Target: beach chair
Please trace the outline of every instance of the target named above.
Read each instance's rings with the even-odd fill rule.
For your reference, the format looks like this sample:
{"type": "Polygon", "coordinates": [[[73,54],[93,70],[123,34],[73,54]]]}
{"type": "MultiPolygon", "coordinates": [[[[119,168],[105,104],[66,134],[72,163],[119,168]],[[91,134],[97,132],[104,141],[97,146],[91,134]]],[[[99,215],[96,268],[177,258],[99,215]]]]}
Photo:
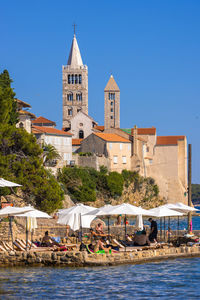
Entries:
{"type": "Polygon", "coordinates": [[[16,239],[13,243],[16,248],[16,250],[21,251],[25,251],[24,247],[20,245],[20,244],[16,239]]]}
{"type": "Polygon", "coordinates": [[[0,251],[6,252],[7,251],[1,244],[0,247],[0,251]]]}

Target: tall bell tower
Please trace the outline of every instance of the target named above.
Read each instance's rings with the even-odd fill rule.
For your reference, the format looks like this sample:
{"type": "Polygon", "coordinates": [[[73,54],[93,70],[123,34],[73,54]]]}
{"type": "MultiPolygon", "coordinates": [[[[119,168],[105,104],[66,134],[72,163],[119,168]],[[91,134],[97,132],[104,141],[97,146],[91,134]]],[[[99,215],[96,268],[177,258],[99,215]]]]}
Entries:
{"type": "Polygon", "coordinates": [[[111,75],[107,84],[104,90],[104,123],[105,129],[114,128],[120,128],[120,90],[113,76],[111,75]]]}
{"type": "Polygon", "coordinates": [[[83,113],[88,114],[88,67],[83,64],[75,33],[74,35],[68,60],[67,65],[62,67],[63,93],[63,128],[70,129],[71,121],[72,117],[73,117],[80,111],[85,112],[83,113]]]}

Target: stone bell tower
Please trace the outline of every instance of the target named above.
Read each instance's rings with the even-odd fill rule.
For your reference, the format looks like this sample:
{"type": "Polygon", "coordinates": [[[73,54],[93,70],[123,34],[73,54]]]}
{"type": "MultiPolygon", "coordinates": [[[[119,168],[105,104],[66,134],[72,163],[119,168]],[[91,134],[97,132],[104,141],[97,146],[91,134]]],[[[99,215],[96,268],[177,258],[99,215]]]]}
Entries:
{"type": "Polygon", "coordinates": [[[68,60],[67,65],[62,67],[63,79],[63,128],[70,129],[71,123],[71,119],[80,111],[85,112],[83,113],[88,114],[88,70],[87,66],[83,64],[75,33],[74,35],[68,60]]]}
{"type": "Polygon", "coordinates": [[[104,90],[104,123],[105,129],[114,128],[120,128],[120,90],[113,76],[111,75],[109,80],[104,90]]]}

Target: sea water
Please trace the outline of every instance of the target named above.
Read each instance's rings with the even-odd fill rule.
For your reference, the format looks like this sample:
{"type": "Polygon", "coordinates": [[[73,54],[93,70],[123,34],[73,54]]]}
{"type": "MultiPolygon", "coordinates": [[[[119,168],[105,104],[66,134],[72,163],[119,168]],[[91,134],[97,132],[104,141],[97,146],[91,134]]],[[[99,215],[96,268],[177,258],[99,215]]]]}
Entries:
{"type": "Polygon", "coordinates": [[[127,265],[112,267],[74,268],[68,268],[40,267],[8,268],[0,269],[0,295],[1,299],[72,299],[182,299],[200,299],[200,258],[191,258],[187,259],[178,259],[135,265],[127,265]]]}

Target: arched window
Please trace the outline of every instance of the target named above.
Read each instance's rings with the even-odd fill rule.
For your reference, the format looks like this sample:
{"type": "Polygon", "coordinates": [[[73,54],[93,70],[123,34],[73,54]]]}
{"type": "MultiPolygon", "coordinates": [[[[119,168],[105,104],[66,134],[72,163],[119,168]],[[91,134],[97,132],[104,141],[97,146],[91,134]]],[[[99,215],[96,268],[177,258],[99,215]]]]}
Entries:
{"type": "Polygon", "coordinates": [[[72,108],[68,109],[68,115],[71,116],[72,116],[72,108]]]}
{"type": "Polygon", "coordinates": [[[21,121],[19,124],[19,128],[23,128],[24,126],[24,125],[21,121]]]}
{"type": "Polygon", "coordinates": [[[75,84],[78,84],[78,75],[75,75],[75,84]]]}
{"type": "Polygon", "coordinates": [[[77,111],[77,113],[81,111],[81,108],[78,108],[77,111]]]}
{"type": "Polygon", "coordinates": [[[77,93],[76,96],[76,100],[78,101],[82,101],[82,93],[77,93]]]}
{"type": "Polygon", "coordinates": [[[115,100],[115,93],[109,93],[109,100],[115,100]]]}
{"type": "Polygon", "coordinates": [[[71,77],[72,76],[68,75],[68,84],[71,84],[71,77]]]}
{"type": "Polygon", "coordinates": [[[83,83],[82,82],[82,75],[79,75],[79,84],[83,83]]]}
{"type": "Polygon", "coordinates": [[[67,93],[67,100],[69,101],[73,101],[73,93],[71,91],[68,95],[67,93]]]}
{"type": "Polygon", "coordinates": [[[71,78],[71,83],[74,84],[74,75],[72,73],[71,78]]]}
{"type": "Polygon", "coordinates": [[[83,130],[79,130],[79,139],[83,139],[84,137],[84,131],[83,130]]]}

